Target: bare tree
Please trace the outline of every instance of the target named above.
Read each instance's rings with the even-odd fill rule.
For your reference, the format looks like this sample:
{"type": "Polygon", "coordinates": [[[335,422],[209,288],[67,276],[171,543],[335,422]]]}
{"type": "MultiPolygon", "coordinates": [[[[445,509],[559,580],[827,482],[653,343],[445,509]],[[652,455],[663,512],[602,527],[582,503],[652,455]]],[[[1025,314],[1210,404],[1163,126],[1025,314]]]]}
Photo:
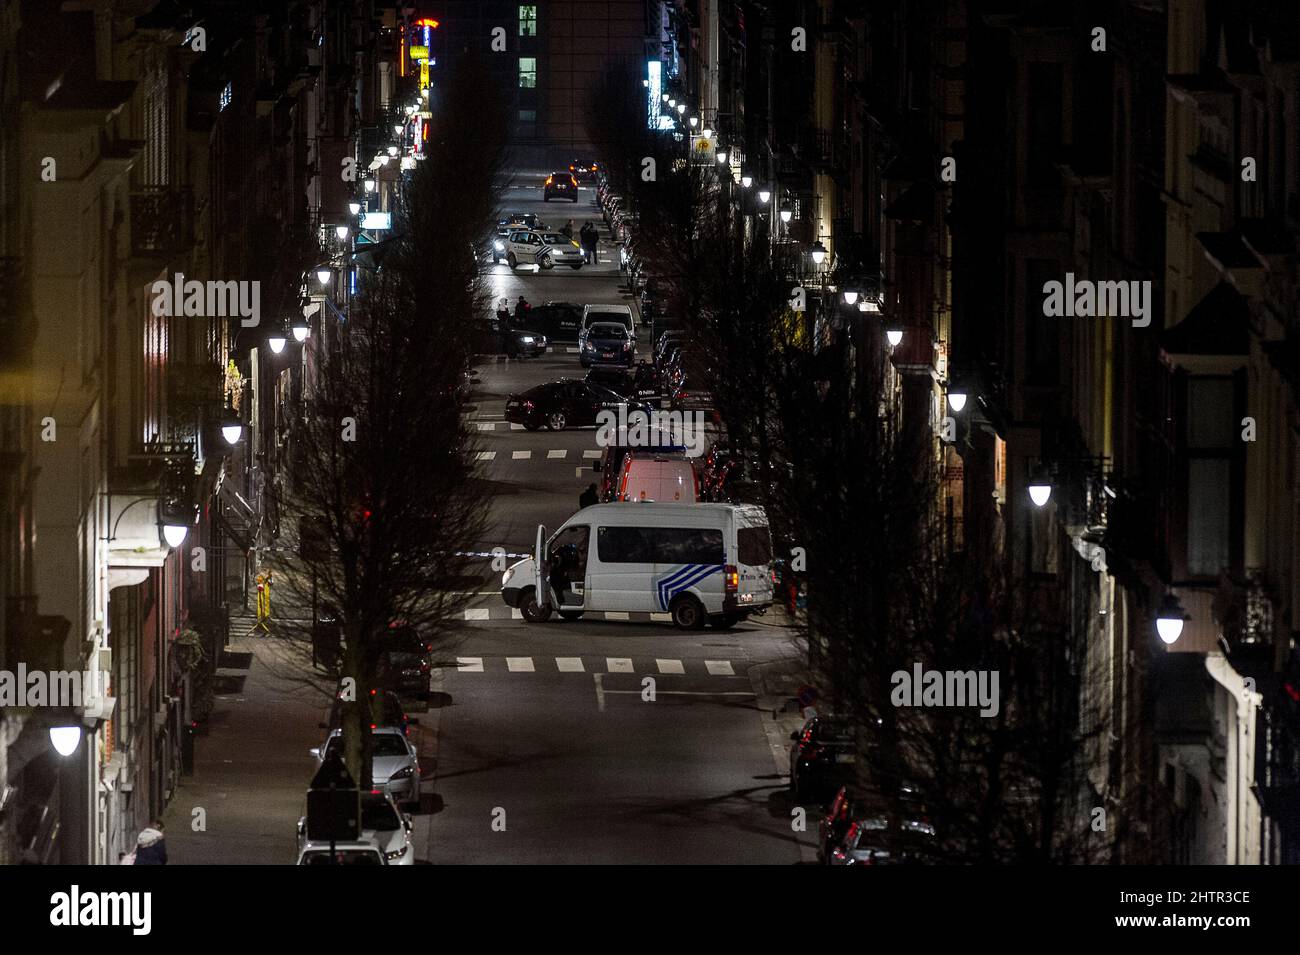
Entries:
{"type": "Polygon", "coordinates": [[[314,374],[294,412],[292,486],[279,503],[286,525],[312,546],[285,548],[276,555],[278,575],[301,606],[318,597],[331,608],[338,625],[333,647],[324,647],[324,679],[333,694],[339,680],[352,680],[343,708],[345,760],[362,786],[370,785],[370,695],[385,651],[409,649],[398,623],[415,630],[422,642],[444,649],[454,638],[461,600],[449,587],[461,568],[456,553],[481,535],[486,506],[474,463],[474,438],[464,423],[464,376],[475,350],[475,319],[485,312],[489,294],[473,248],[494,222],[498,175],[505,136],[499,95],[483,65],[469,61],[445,81],[425,158],[406,178],[394,219],[394,234],[377,269],[358,269],[360,287],[346,323],[333,324],[319,343],[314,374]]]}

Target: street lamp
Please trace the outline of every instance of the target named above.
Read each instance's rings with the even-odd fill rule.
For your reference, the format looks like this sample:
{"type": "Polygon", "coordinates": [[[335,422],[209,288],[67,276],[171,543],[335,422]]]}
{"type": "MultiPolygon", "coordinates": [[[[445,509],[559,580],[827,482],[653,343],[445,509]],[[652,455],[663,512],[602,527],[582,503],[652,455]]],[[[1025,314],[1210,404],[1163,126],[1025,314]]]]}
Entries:
{"type": "Polygon", "coordinates": [[[376,184],[374,178],[366,178],[363,182],[364,188],[367,193],[373,192],[376,184]]]}
{"type": "Polygon", "coordinates": [[[668,98],[667,100],[668,106],[672,109],[676,108],[677,102],[675,98],[668,98]]]}
{"type": "Polygon", "coordinates": [[[697,116],[690,116],[688,122],[693,130],[698,124],[699,121],[697,116]]]}
{"type": "Polygon", "coordinates": [[[791,221],[793,210],[791,203],[787,200],[782,202],[779,208],[779,214],[782,222],[787,224],[791,221]]]}
{"type": "Polygon", "coordinates": [[[243,428],[243,422],[232,408],[228,407],[223,411],[220,428],[222,435],[228,445],[233,446],[239,442],[242,436],[243,428]]]}
{"type": "Polygon", "coordinates": [[[826,258],[827,250],[819,238],[812,247],[810,254],[814,265],[821,265],[826,258]]]}
{"type": "Polygon", "coordinates": [[[761,203],[765,205],[770,201],[771,193],[769,189],[765,188],[761,188],[758,192],[758,197],[761,203]]]}
{"type": "Polygon", "coordinates": [[[304,316],[295,316],[291,323],[291,328],[293,336],[297,342],[302,343],[306,341],[309,337],[311,332],[311,326],[309,320],[304,316]]]}
{"type": "Polygon", "coordinates": [[[332,276],[332,270],[326,266],[321,266],[316,271],[316,276],[319,283],[323,286],[330,283],[332,276]]]}
{"type": "Polygon", "coordinates": [[[287,339],[282,328],[276,327],[268,336],[267,342],[272,353],[277,355],[282,353],[287,343],[287,339]]]}
{"type": "Polygon", "coordinates": [[[1040,465],[1032,474],[1028,486],[1028,490],[1031,500],[1036,507],[1041,508],[1048,504],[1052,491],[1052,486],[1050,476],[1045,468],[1040,465]]]}
{"type": "Polygon", "coordinates": [[[336,235],[341,242],[347,239],[349,232],[349,227],[345,225],[338,225],[335,229],[336,235]]]}
{"type": "Polygon", "coordinates": [[[177,548],[182,544],[186,537],[188,532],[188,528],[185,524],[169,523],[164,523],[162,526],[162,535],[168,546],[173,549],[177,548]]]}
{"type": "Polygon", "coordinates": [[[49,727],[49,735],[52,746],[59,755],[63,757],[71,756],[79,746],[83,731],[81,725],[61,725],[49,727]]]}
{"type": "Polygon", "coordinates": [[[350,214],[354,216],[358,215],[361,209],[361,204],[355,200],[350,202],[348,206],[350,214]]]}
{"type": "Polygon", "coordinates": [[[668,103],[670,98],[668,93],[661,93],[661,102],[668,103]]]}
{"type": "Polygon", "coordinates": [[[848,289],[843,290],[843,297],[846,304],[853,305],[857,302],[859,294],[856,290],[848,289]]]}
{"type": "Polygon", "coordinates": [[[1180,638],[1186,617],[1179,601],[1173,593],[1169,592],[1165,596],[1157,612],[1156,626],[1158,634],[1163,642],[1168,645],[1172,645],[1180,638]]]}
{"type": "Polygon", "coordinates": [[[950,388],[947,394],[947,398],[949,406],[954,412],[960,413],[964,408],[966,404],[968,396],[964,390],[958,389],[954,390],[950,388]]]}
{"type": "Polygon", "coordinates": [[[391,157],[395,157],[398,155],[399,149],[396,145],[392,145],[387,148],[388,155],[391,157]]]}
{"type": "Polygon", "coordinates": [[[753,180],[751,175],[746,174],[742,174],[741,179],[741,184],[743,188],[749,188],[752,184],[753,180]]]}
{"type": "Polygon", "coordinates": [[[712,138],[713,130],[705,124],[702,128],[700,133],[701,137],[707,140],[712,138]]]}
{"type": "Polygon", "coordinates": [[[904,335],[904,329],[899,325],[891,325],[886,328],[886,337],[891,348],[896,347],[902,342],[904,335]]]}
{"type": "Polygon", "coordinates": [[[727,153],[725,148],[720,148],[715,152],[716,159],[719,164],[725,164],[727,161],[727,153]]]}

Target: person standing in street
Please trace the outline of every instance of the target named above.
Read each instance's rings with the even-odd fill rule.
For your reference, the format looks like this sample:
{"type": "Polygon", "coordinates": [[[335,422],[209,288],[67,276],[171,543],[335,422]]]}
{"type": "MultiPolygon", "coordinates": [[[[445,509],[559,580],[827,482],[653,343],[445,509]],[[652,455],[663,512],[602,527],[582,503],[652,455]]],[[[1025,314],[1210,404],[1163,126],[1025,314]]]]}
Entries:
{"type": "Polygon", "coordinates": [[[150,827],[143,828],[138,837],[133,865],[167,865],[167,855],[162,820],[155,820],[150,827]]]}
{"type": "Polygon", "coordinates": [[[560,230],[562,234],[571,239],[573,238],[574,230],[574,221],[570,218],[560,230]]]}
{"type": "Polygon", "coordinates": [[[579,499],[579,507],[580,509],[597,504],[599,500],[595,483],[591,483],[584,492],[581,493],[579,499]]]}
{"type": "Polygon", "coordinates": [[[590,264],[594,265],[598,264],[598,233],[593,224],[589,221],[583,226],[581,244],[584,250],[588,254],[590,264]]]}

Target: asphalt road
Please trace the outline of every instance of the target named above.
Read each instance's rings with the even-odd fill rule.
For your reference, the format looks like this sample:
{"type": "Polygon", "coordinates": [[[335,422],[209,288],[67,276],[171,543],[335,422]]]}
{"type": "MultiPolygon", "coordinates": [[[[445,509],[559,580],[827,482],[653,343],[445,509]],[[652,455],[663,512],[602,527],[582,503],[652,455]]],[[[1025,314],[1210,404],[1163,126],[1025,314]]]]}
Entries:
{"type": "MultiPolygon", "coordinates": [[[[423,721],[426,733],[436,728],[433,797],[416,821],[420,858],[436,863],[793,863],[801,860],[781,777],[757,705],[749,668],[790,655],[785,630],[768,622],[745,623],[729,631],[681,632],[667,623],[598,619],[530,625],[517,617],[495,591],[498,574],[486,570],[481,588],[471,599],[465,638],[441,673],[441,693],[423,721]]],[[[527,432],[512,428],[501,417],[507,394],[559,377],[583,375],[576,356],[562,346],[543,358],[516,362],[490,356],[481,364],[471,414],[479,434],[481,465],[493,495],[488,537],[480,549],[529,552],[539,522],[553,530],[578,508],[578,495],[594,478],[589,454],[597,449],[594,429],[527,432]]],[[[631,302],[616,267],[617,251],[605,238],[603,267],[578,271],[494,268],[495,297],[525,295],[529,301],[631,302]]],[[[592,189],[583,185],[573,216],[567,202],[542,203],[539,177],[520,176],[505,198],[508,209],[538,213],[550,224],[599,218],[592,189]]]]}

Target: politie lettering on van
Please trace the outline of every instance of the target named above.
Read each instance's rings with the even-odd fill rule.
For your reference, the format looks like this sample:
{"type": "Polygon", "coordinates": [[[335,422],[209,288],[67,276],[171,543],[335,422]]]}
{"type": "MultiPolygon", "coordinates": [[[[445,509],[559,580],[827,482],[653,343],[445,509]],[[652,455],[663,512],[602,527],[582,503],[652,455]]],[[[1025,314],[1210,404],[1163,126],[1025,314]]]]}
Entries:
{"type": "Polygon", "coordinates": [[[773,555],[767,516],[762,508],[754,505],[653,503],[631,505],[617,503],[592,505],[577,512],[550,537],[543,525],[537,529],[533,556],[513,564],[502,576],[502,596],[507,605],[518,608],[527,622],[545,622],[555,610],[565,620],[577,620],[587,611],[667,612],[679,629],[700,629],[707,623],[720,628],[731,627],[753,613],[764,613],[773,600],[773,555]]]}

